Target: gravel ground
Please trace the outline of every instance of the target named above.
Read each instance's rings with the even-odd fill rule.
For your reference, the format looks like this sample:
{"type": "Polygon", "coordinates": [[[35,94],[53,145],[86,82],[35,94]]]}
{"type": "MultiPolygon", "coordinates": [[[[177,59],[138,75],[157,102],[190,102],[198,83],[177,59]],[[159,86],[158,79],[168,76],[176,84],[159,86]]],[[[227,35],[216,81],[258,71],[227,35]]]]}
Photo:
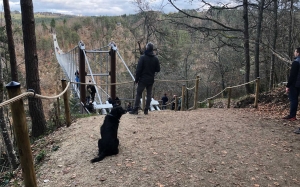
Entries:
{"type": "Polygon", "coordinates": [[[97,141],[100,136],[99,130],[105,116],[95,116],[79,119],[68,128],[62,128],[44,139],[48,144],[44,148],[48,152],[43,162],[36,170],[39,187],[54,187],[75,186],[86,187],[90,186],[117,187],[166,187],[170,186],[205,187],[219,186],[224,187],[244,186],[249,187],[266,187],[273,186],[296,187],[300,186],[300,146],[299,142],[300,136],[293,133],[299,122],[288,122],[258,113],[253,109],[222,109],[212,108],[210,109],[199,109],[192,111],[153,111],[146,115],[142,114],[136,115],[124,114],[121,119],[118,134],[120,142],[120,152],[117,156],[106,157],[103,161],[93,164],[89,162],[97,153],[97,141]],[[53,147],[59,146],[58,150],[53,151],[53,147]]]}

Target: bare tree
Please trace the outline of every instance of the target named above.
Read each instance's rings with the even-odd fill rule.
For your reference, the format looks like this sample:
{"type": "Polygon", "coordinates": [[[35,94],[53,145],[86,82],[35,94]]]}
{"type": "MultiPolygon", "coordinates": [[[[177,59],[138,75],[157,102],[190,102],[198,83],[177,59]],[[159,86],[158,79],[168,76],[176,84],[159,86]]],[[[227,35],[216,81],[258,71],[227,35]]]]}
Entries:
{"type": "Polygon", "coordinates": [[[265,0],[260,0],[259,5],[258,14],[256,34],[255,43],[255,78],[259,77],[259,56],[260,50],[259,50],[261,38],[261,30],[263,18],[263,14],[265,2],[265,0]]]}
{"type": "Polygon", "coordinates": [[[14,81],[18,82],[18,75],[16,58],[14,42],[13,37],[12,26],[10,10],[9,1],[7,0],[3,0],[4,12],[5,13],[4,16],[5,16],[6,28],[8,43],[8,48],[10,56],[11,75],[12,81],[14,81]]]}
{"type": "MultiPolygon", "coordinates": [[[[207,37],[211,37],[212,38],[216,37],[220,33],[224,33],[223,36],[226,37],[226,33],[239,33],[243,34],[244,48],[245,71],[245,82],[249,82],[250,72],[250,58],[249,35],[249,31],[248,8],[248,0],[243,0],[242,5],[238,5],[230,8],[225,5],[221,7],[214,6],[203,0],[202,1],[206,6],[210,7],[210,11],[231,10],[236,9],[243,6],[243,19],[244,27],[242,30],[239,26],[233,27],[228,24],[223,23],[219,20],[204,14],[199,16],[193,15],[185,11],[180,9],[176,6],[172,0],[168,0],[173,7],[184,15],[180,18],[187,17],[191,19],[196,19],[200,20],[201,25],[190,24],[187,22],[182,22],[178,21],[180,17],[177,17],[177,21],[174,19],[170,20],[175,24],[184,26],[190,29],[194,29],[204,33],[206,33],[207,37]],[[202,24],[205,22],[207,24],[202,24]]],[[[245,87],[247,93],[251,93],[250,85],[246,83],[245,87]]],[[[238,47],[233,43],[228,43],[227,46],[238,47]]],[[[240,39],[238,36],[236,39],[240,39]]],[[[190,23],[195,23],[191,21],[190,23]]]]}
{"type": "MultiPolygon", "coordinates": [[[[273,50],[276,51],[276,45],[278,34],[278,23],[277,25],[278,19],[278,13],[277,15],[278,7],[278,2],[277,0],[273,0],[273,5],[274,19],[274,23],[273,27],[274,33],[272,45],[273,50]]],[[[274,83],[274,72],[275,66],[274,68],[275,60],[275,54],[272,53],[271,58],[270,76],[269,89],[270,91],[273,87],[274,83]]]]}
{"type": "MultiPolygon", "coordinates": [[[[7,126],[4,119],[4,112],[2,107],[0,107],[0,126],[3,139],[5,144],[9,159],[11,165],[13,169],[16,169],[18,166],[18,160],[14,152],[13,144],[9,135],[9,130],[8,132],[7,126]]],[[[0,103],[4,102],[3,101],[4,96],[4,92],[3,87],[4,89],[3,80],[3,74],[2,61],[0,57],[0,103]]]]}
{"type": "MultiPolygon", "coordinates": [[[[36,93],[41,94],[40,83],[39,73],[38,66],[38,59],[36,46],[35,23],[32,0],[20,0],[22,16],[23,39],[24,41],[25,64],[26,70],[26,84],[28,89],[33,89],[36,93]]],[[[38,137],[46,132],[46,122],[44,113],[41,99],[37,98],[29,98],[29,109],[32,122],[32,133],[33,137],[38,137]]]]}
{"type": "MultiPolygon", "coordinates": [[[[243,0],[243,10],[244,28],[244,32],[243,30],[244,38],[244,47],[245,65],[245,82],[249,82],[250,81],[249,76],[250,78],[250,59],[249,42],[249,28],[248,11],[248,0],[243,0]]],[[[249,84],[246,84],[245,86],[247,94],[251,93],[251,89],[249,84]]]]}

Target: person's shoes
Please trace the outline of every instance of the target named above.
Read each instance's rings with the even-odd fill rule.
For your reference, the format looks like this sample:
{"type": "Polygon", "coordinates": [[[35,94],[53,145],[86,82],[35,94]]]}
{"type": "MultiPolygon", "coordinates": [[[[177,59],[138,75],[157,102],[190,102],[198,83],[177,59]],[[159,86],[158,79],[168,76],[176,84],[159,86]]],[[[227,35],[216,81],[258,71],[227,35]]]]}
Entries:
{"type": "Polygon", "coordinates": [[[145,108],[144,110],[144,114],[147,115],[148,115],[148,108],[145,108]]]}
{"type": "Polygon", "coordinates": [[[286,116],[281,119],[287,119],[285,120],[293,121],[297,120],[295,115],[295,117],[292,117],[289,115],[286,116]]]}
{"type": "Polygon", "coordinates": [[[138,109],[133,109],[133,110],[129,112],[129,114],[133,114],[138,115],[138,109]]]}
{"type": "Polygon", "coordinates": [[[287,120],[292,121],[298,120],[296,118],[296,117],[293,117],[287,120]]]}
{"type": "Polygon", "coordinates": [[[299,128],[293,132],[296,134],[300,134],[300,128],[299,128]]]}
{"type": "Polygon", "coordinates": [[[282,118],[283,119],[287,119],[291,118],[290,115],[288,115],[282,118]]]}

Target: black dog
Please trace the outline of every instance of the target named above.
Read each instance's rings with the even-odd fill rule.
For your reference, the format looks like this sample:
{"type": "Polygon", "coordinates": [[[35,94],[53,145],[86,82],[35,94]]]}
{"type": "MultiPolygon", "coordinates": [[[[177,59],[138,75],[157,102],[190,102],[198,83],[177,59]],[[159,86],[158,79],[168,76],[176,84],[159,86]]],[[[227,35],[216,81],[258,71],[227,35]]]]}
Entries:
{"type": "Polygon", "coordinates": [[[115,155],[119,153],[119,148],[118,150],[119,143],[119,139],[117,138],[117,134],[119,125],[119,121],[122,115],[126,113],[126,110],[125,110],[120,106],[113,108],[110,113],[106,115],[103,123],[100,129],[101,139],[98,140],[98,147],[99,151],[98,156],[91,160],[91,163],[97,162],[102,160],[107,156],[115,155]]]}

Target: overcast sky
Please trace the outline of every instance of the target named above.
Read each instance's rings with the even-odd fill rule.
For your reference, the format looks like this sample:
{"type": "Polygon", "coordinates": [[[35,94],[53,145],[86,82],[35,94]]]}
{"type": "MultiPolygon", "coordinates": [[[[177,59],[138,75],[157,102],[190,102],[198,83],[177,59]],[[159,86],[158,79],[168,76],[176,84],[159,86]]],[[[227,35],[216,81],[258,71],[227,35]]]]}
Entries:
{"type": "MultiPolygon", "coordinates": [[[[136,14],[138,11],[137,5],[133,4],[133,0],[33,0],[34,12],[49,12],[67,14],[73,15],[94,16],[114,16],[126,14],[136,14]]],[[[164,13],[173,12],[177,11],[173,7],[167,4],[167,0],[148,0],[151,1],[150,6],[154,9],[161,5],[165,5],[163,11],[164,13]]],[[[197,3],[198,1],[193,0],[193,4],[188,3],[192,0],[178,0],[174,2],[179,8],[188,9],[193,9],[199,7],[197,3]]],[[[10,0],[10,7],[11,11],[15,10],[20,11],[20,0],[10,0]]],[[[206,0],[214,4],[220,2],[225,3],[231,0],[206,0]]],[[[0,5],[3,5],[2,1],[0,5]]]]}

